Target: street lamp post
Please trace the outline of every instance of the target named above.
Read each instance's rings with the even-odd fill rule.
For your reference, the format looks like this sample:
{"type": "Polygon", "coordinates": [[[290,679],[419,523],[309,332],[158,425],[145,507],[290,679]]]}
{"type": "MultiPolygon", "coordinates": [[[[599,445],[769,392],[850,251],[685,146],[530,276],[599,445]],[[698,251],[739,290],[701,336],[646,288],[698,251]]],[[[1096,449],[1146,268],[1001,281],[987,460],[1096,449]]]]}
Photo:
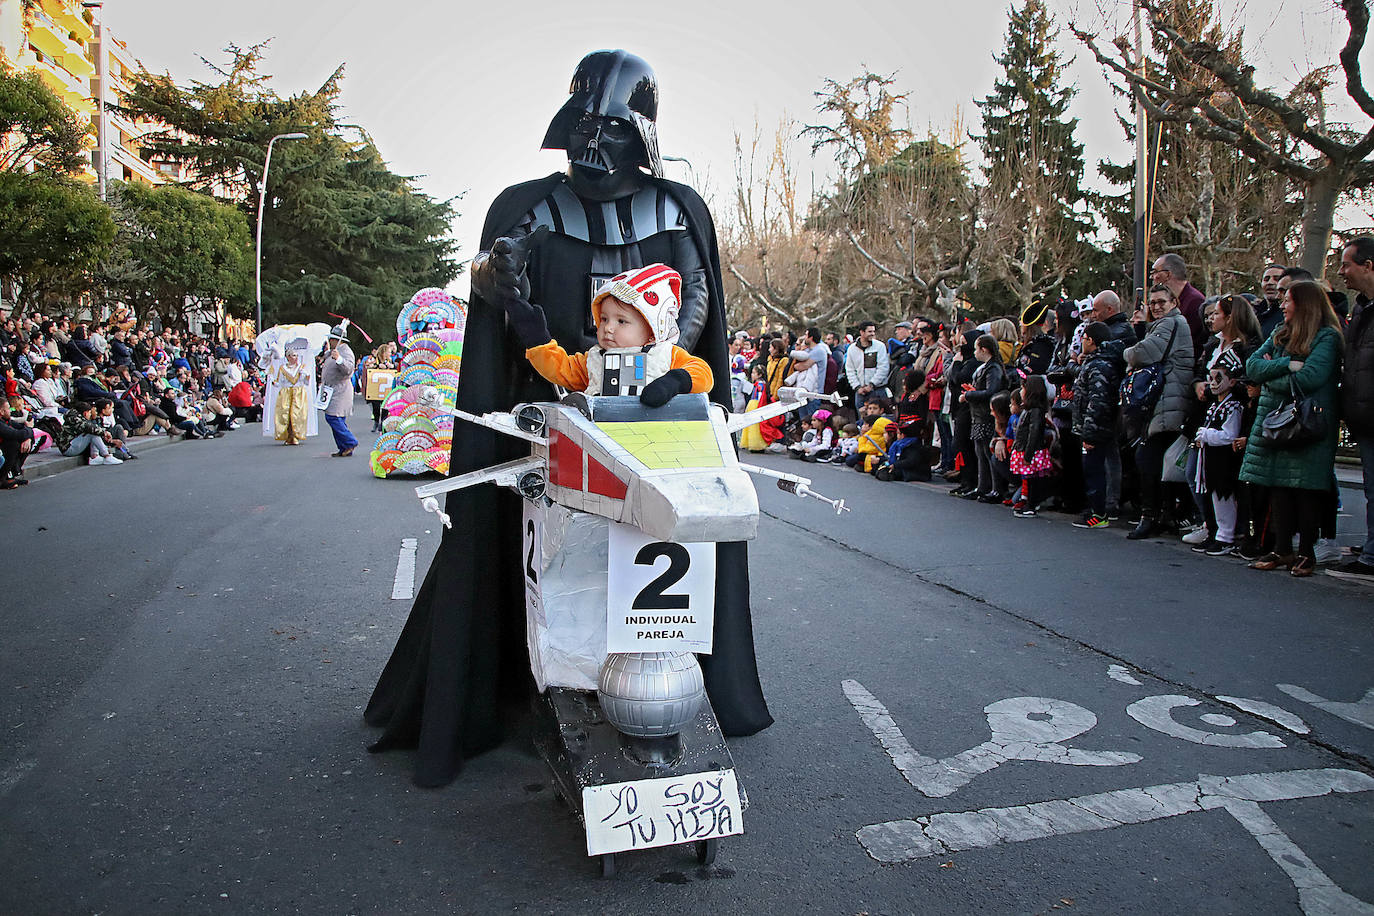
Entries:
{"type": "Polygon", "coordinates": [[[273,147],[277,140],[291,140],[308,139],[305,133],[285,133],[273,136],[269,141],[260,184],[259,206],[257,224],[255,270],[256,304],[256,321],[255,330],[259,335],[262,331],[261,269],[262,251],[262,233],[268,175],[273,147]]]}

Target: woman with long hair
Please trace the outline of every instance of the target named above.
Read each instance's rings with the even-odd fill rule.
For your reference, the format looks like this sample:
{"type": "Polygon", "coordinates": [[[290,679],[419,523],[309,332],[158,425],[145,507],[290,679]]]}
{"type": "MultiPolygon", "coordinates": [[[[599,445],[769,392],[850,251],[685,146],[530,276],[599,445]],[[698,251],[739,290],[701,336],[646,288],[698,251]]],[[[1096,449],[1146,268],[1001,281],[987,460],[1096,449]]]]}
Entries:
{"type": "Polygon", "coordinates": [[[1273,551],[1252,562],[1251,569],[1270,570],[1286,565],[1294,577],[1309,577],[1315,569],[1315,544],[1320,528],[1324,493],[1331,487],[1338,430],[1336,400],[1343,346],[1339,321],[1324,290],[1312,281],[1299,281],[1283,293],[1284,321],[1246,363],[1246,377],[1262,386],[1258,408],[1246,445],[1239,479],[1270,489],[1270,509],[1275,538],[1273,551]],[[1297,448],[1275,448],[1265,442],[1261,435],[1265,418],[1274,410],[1292,400],[1294,392],[1315,401],[1329,420],[1324,438],[1297,448]],[[1295,533],[1299,539],[1295,553],[1292,545],[1295,533]]]}

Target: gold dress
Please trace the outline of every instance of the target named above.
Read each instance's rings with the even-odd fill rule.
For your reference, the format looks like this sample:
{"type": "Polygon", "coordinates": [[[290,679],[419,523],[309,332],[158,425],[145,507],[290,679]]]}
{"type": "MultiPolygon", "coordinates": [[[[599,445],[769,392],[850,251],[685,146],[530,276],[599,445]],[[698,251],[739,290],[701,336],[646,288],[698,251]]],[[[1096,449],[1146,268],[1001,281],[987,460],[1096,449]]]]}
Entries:
{"type": "Polygon", "coordinates": [[[274,411],[275,439],[289,445],[299,445],[307,435],[308,405],[308,377],[300,365],[292,366],[285,363],[276,368],[275,381],[277,386],[274,411]]]}

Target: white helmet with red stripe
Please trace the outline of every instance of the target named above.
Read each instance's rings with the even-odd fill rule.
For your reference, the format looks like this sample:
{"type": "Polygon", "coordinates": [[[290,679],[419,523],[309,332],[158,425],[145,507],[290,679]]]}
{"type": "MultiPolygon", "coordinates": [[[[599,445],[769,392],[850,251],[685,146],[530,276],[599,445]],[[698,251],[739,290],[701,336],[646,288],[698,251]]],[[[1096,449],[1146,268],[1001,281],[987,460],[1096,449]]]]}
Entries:
{"type": "Polygon", "coordinates": [[[677,320],[680,312],[681,276],[676,270],[664,264],[656,263],[622,273],[605,282],[597,291],[592,302],[593,321],[600,322],[600,302],[609,296],[638,311],[646,320],[657,344],[674,342],[679,334],[677,320]]]}

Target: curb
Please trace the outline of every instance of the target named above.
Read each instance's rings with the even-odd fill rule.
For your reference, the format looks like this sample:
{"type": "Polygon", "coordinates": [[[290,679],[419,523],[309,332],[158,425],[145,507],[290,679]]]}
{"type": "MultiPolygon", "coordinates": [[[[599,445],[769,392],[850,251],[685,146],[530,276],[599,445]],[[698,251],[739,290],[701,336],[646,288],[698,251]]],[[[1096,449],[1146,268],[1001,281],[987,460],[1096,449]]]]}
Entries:
{"type": "MultiPolygon", "coordinates": [[[[40,462],[26,462],[24,468],[24,476],[31,480],[37,480],[86,466],[83,458],[62,456],[54,451],[50,457],[40,462]]],[[[180,438],[162,435],[133,438],[128,441],[129,450],[135,454],[171,445],[180,438]]]]}

